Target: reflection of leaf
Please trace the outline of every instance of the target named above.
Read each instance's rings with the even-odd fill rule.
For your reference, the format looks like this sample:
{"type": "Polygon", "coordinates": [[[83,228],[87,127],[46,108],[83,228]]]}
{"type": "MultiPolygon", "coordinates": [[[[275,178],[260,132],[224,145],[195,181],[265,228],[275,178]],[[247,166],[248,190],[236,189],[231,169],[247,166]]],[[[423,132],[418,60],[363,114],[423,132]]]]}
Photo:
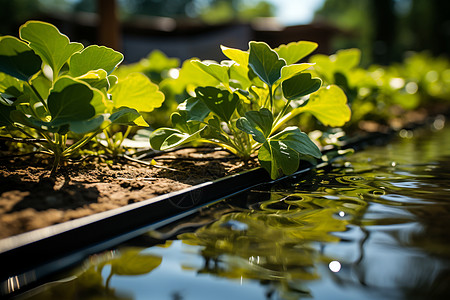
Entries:
{"type": "Polygon", "coordinates": [[[115,275],[140,275],[149,273],[160,265],[162,261],[162,257],[146,254],[142,254],[140,250],[133,249],[129,249],[121,254],[120,257],[112,259],[109,263],[111,266],[111,273],[115,275]]]}

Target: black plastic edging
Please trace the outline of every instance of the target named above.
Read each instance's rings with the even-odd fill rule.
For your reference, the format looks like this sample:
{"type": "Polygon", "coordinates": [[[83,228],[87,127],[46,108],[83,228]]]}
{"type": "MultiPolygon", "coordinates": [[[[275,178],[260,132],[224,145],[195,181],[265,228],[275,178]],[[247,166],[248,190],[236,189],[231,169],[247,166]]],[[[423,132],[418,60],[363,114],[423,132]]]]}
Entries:
{"type": "MultiPolygon", "coordinates": [[[[257,168],[217,180],[204,183],[182,190],[163,195],[130,205],[67,222],[47,227],[0,240],[0,296],[10,296],[27,289],[31,287],[47,276],[78,263],[90,255],[102,251],[157,228],[185,217],[196,212],[200,208],[206,205],[249,189],[261,184],[280,181],[288,177],[311,170],[312,166],[304,161],[297,173],[272,181],[265,169],[257,168]]],[[[341,149],[354,148],[358,150],[381,139],[385,141],[389,134],[372,134],[363,138],[355,139],[338,148],[341,149]]],[[[324,162],[315,167],[323,167],[331,162],[324,162]]],[[[323,151],[326,152],[337,150],[336,146],[323,151]]]]}

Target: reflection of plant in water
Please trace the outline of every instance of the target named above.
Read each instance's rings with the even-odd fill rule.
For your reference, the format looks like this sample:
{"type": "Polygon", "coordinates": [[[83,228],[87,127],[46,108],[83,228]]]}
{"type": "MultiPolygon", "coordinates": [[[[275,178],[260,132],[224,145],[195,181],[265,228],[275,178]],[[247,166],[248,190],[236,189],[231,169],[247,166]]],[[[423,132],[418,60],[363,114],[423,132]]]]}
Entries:
{"type": "Polygon", "coordinates": [[[119,299],[117,300],[133,299],[133,297],[116,291],[109,286],[114,275],[123,276],[141,275],[149,273],[158,267],[162,261],[161,257],[153,255],[141,253],[141,249],[135,248],[131,248],[123,251],[109,252],[102,255],[92,256],[88,263],[88,267],[79,275],[68,279],[55,282],[53,286],[47,287],[44,291],[29,299],[81,299],[85,300],[106,299],[119,299]],[[109,266],[109,274],[105,281],[103,277],[106,266],[109,266]]]}
{"type": "Polygon", "coordinates": [[[186,233],[179,236],[184,243],[203,246],[201,254],[205,259],[205,263],[199,273],[208,273],[222,277],[240,279],[244,278],[255,279],[276,288],[284,298],[295,297],[309,293],[303,281],[319,279],[319,275],[316,269],[317,262],[332,260],[323,255],[320,250],[322,243],[330,243],[339,242],[339,238],[329,232],[344,231],[351,220],[347,218],[341,218],[338,213],[344,211],[348,214],[355,216],[365,209],[366,203],[360,199],[330,200],[315,194],[290,194],[272,193],[271,200],[260,203],[258,209],[252,209],[226,214],[213,224],[201,228],[194,233],[186,233]]]}

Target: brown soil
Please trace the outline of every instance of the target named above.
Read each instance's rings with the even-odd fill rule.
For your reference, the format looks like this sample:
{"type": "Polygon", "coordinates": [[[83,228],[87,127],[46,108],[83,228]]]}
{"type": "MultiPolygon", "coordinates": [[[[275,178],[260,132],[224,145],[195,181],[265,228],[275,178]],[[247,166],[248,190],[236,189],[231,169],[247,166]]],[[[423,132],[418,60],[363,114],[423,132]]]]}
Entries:
{"type": "Polygon", "coordinates": [[[116,208],[189,187],[196,184],[245,170],[256,166],[255,161],[246,164],[223,151],[215,151],[187,149],[183,149],[156,158],[157,166],[147,165],[123,159],[115,163],[98,161],[98,158],[87,159],[82,162],[73,162],[60,167],[56,178],[50,178],[49,163],[47,157],[37,156],[18,157],[0,160],[0,239],[10,236],[104,211],[116,208]]]}

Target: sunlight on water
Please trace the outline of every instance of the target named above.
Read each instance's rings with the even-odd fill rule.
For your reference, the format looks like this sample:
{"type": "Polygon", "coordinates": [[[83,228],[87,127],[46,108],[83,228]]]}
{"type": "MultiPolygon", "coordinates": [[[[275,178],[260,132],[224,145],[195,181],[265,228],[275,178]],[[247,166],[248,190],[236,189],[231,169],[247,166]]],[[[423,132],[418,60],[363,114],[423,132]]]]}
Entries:
{"type": "Polygon", "coordinates": [[[298,299],[303,298],[326,299],[445,299],[450,295],[450,128],[435,132],[414,132],[414,138],[399,139],[385,147],[374,147],[336,162],[331,169],[314,171],[303,176],[268,187],[262,187],[221,202],[204,210],[188,222],[212,221],[207,225],[178,235],[178,239],[150,247],[124,246],[110,252],[93,257],[77,270],[75,279],[52,283],[27,296],[31,299],[298,299]]]}

